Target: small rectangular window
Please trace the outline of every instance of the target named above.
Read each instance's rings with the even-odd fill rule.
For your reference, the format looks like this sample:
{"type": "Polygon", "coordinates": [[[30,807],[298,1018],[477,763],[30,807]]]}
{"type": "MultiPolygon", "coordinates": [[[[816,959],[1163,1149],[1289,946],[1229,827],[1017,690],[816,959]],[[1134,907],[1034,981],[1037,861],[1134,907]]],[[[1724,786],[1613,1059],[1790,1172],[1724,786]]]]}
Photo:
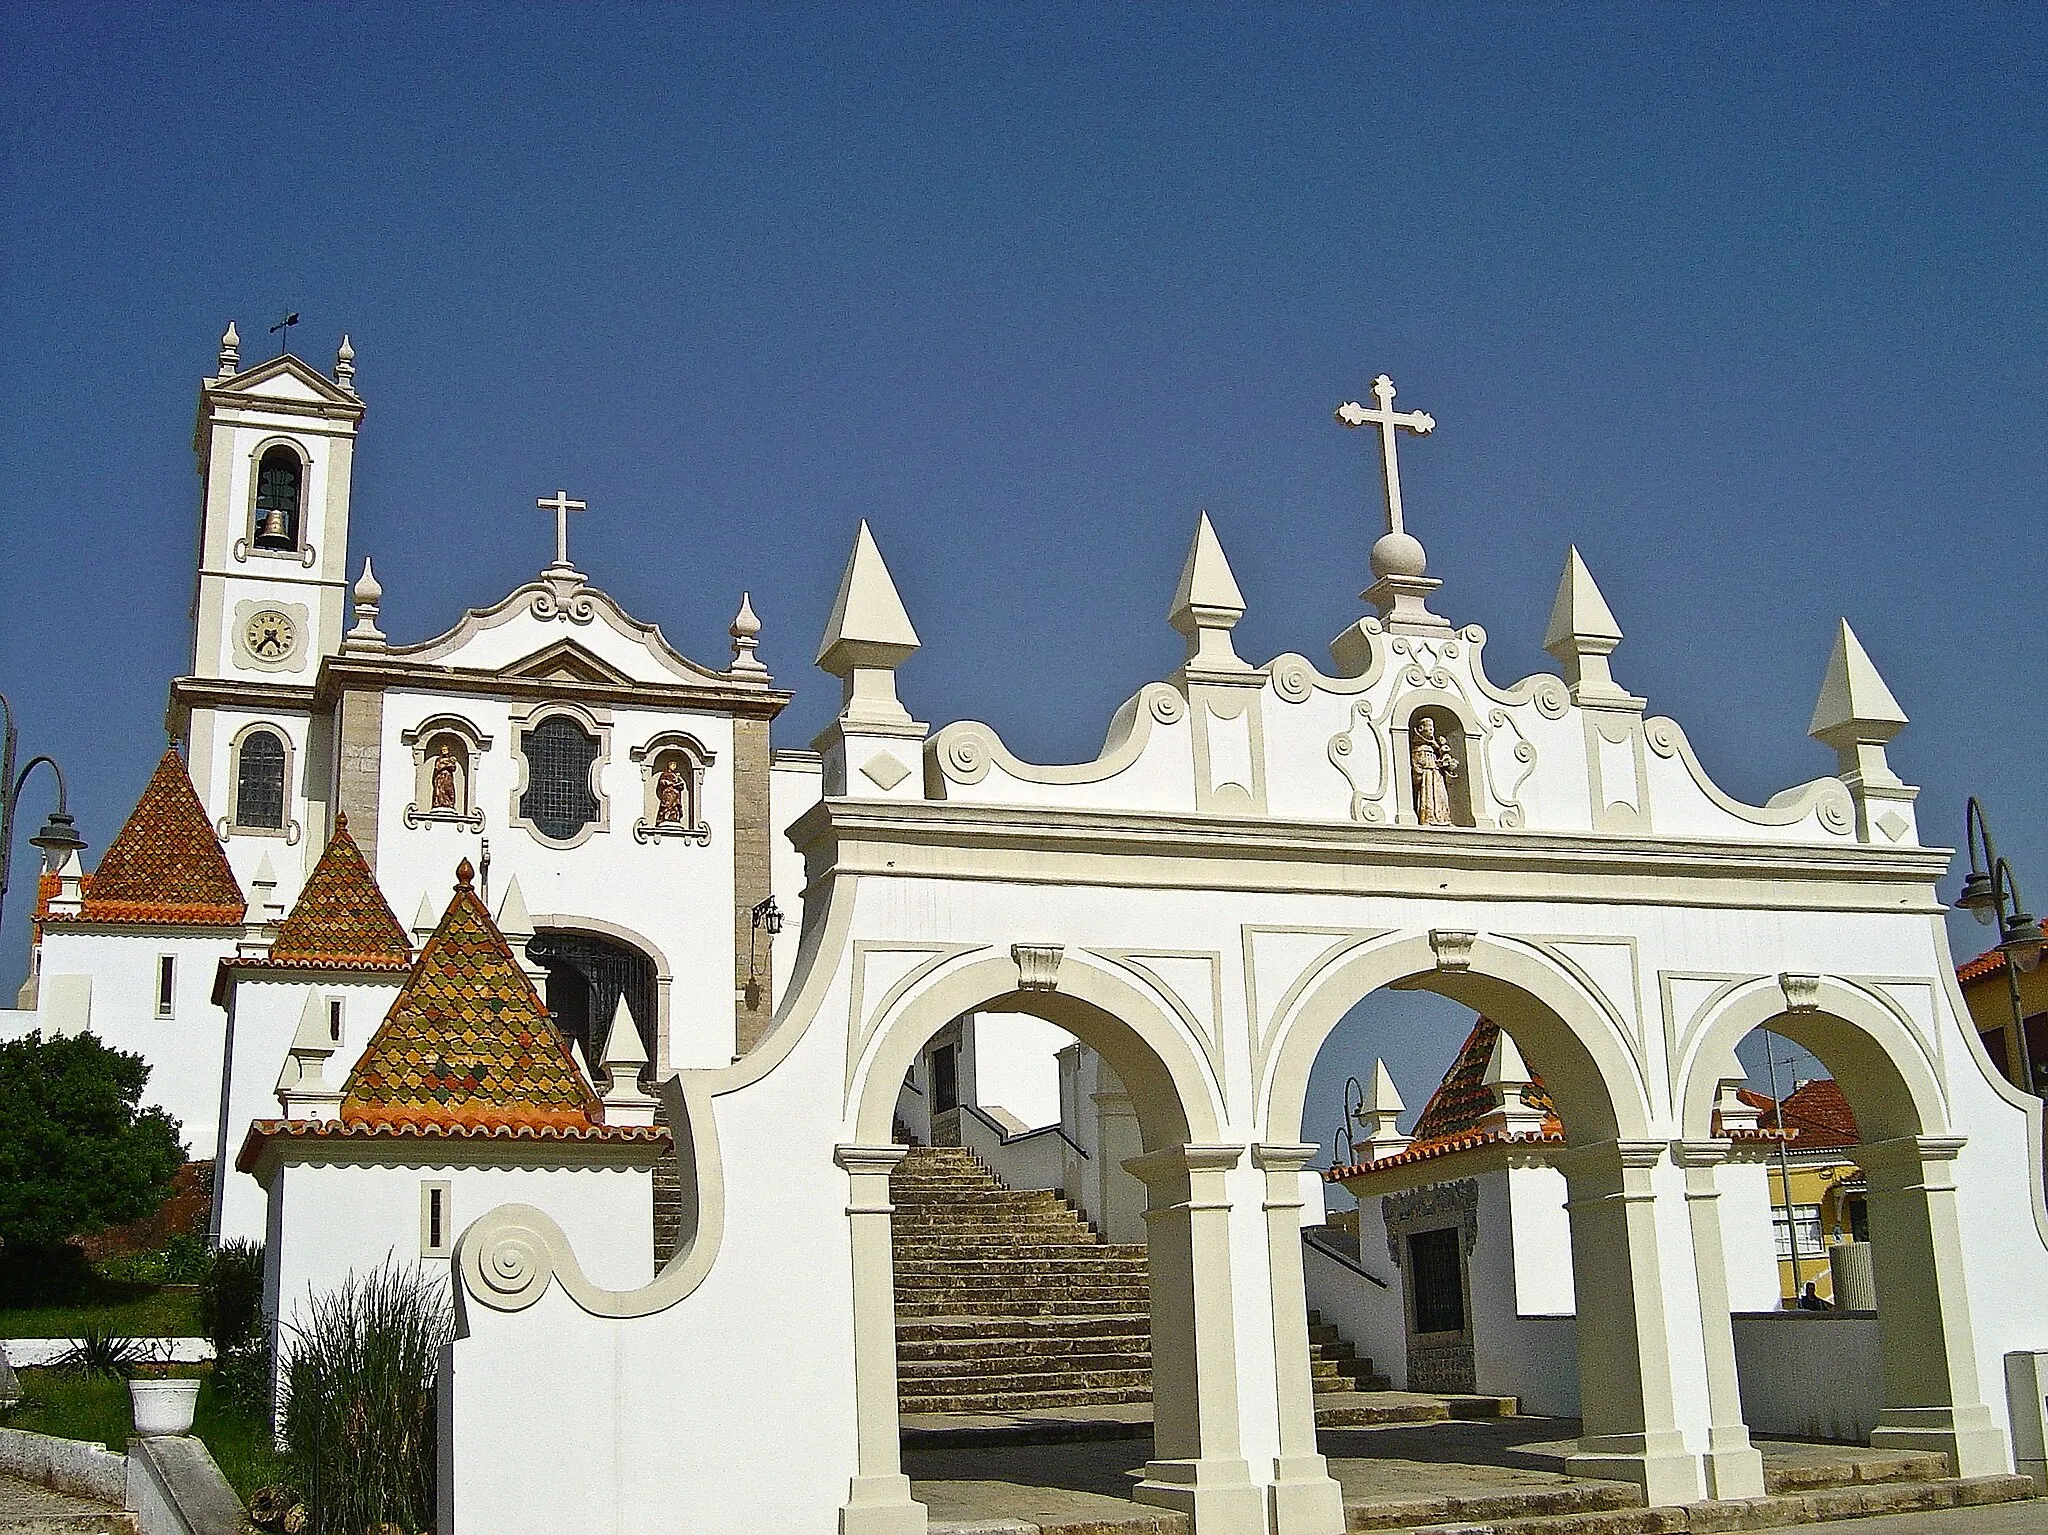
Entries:
{"type": "Polygon", "coordinates": [[[936,1113],[948,1112],[958,1107],[957,1068],[956,1046],[949,1044],[931,1052],[932,1111],[936,1113]]]}
{"type": "Polygon", "coordinates": [[[421,1254],[430,1257],[444,1257],[449,1255],[452,1240],[449,1196],[451,1187],[445,1182],[430,1182],[421,1184],[421,1254]]]}
{"type": "Polygon", "coordinates": [[[343,999],[336,997],[329,997],[327,1003],[330,1043],[338,1043],[342,1040],[343,999]]]}
{"type": "Polygon", "coordinates": [[[1458,1332],[1464,1329],[1465,1319],[1459,1230],[1454,1227],[1412,1234],[1408,1241],[1410,1268],[1413,1290],[1414,1326],[1417,1333],[1458,1332]]]}
{"type": "Polygon", "coordinates": [[[157,976],[156,1017],[167,1018],[173,1016],[175,996],[175,955],[160,955],[158,959],[157,976]]]}
{"type": "MultiPolygon", "coordinates": [[[[1796,1216],[1798,1256],[1803,1260],[1825,1258],[1819,1205],[1799,1205],[1794,1207],[1796,1216]]],[[[1793,1239],[1794,1229],[1784,1206],[1778,1205],[1772,1209],[1777,1256],[1781,1260],[1790,1260],[1794,1255],[1793,1239]]]]}

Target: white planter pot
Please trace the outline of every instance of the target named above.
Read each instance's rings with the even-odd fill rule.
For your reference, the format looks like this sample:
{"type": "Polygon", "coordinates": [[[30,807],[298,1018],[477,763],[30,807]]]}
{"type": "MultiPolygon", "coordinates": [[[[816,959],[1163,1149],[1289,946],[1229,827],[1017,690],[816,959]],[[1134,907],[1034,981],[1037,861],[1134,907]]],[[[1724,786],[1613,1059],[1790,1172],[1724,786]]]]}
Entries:
{"type": "Polygon", "coordinates": [[[193,1422],[197,1396],[201,1383],[198,1379],[133,1379],[129,1383],[133,1408],[134,1427],[138,1435],[146,1437],[189,1434],[193,1422]]]}

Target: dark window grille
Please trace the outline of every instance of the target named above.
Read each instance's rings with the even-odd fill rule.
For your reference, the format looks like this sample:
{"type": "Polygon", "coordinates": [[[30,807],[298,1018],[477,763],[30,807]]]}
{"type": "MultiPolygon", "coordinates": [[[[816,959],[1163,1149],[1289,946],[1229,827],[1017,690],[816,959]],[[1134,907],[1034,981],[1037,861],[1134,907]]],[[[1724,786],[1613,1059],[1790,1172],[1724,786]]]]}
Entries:
{"type": "Polygon", "coordinates": [[[1453,1227],[1412,1234],[1408,1239],[1408,1247],[1416,1333],[1462,1332],[1465,1320],[1459,1231],[1453,1227]]]}
{"type": "Polygon", "coordinates": [[[286,752],[282,738],[269,731],[257,731],[244,738],[239,754],[234,822],[241,827],[261,829],[282,829],[284,825],[286,752]]]}
{"type": "Polygon", "coordinates": [[[590,786],[590,768],[599,753],[599,743],[573,720],[557,714],[522,734],[521,743],[527,766],[527,787],[520,800],[520,815],[544,835],[555,840],[566,840],[597,819],[597,802],[590,786]]]}
{"type": "Polygon", "coordinates": [[[959,1106],[957,1079],[957,1058],[956,1047],[949,1044],[932,1052],[931,1061],[932,1093],[932,1112],[939,1113],[951,1111],[959,1106]]]}
{"type": "Polygon", "coordinates": [[[259,547],[295,548],[298,542],[302,465],[296,453],[279,446],[265,453],[259,463],[256,505],[256,531],[254,541],[259,547]]]}

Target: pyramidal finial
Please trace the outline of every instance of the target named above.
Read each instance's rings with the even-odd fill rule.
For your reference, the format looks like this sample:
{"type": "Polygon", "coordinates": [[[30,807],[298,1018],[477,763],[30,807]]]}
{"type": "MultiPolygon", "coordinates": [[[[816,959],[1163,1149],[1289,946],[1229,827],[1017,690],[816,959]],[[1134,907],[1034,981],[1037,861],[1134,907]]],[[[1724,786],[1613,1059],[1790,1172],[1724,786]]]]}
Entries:
{"type": "Polygon", "coordinates": [[[638,1029],[623,996],[617,1002],[610,1022],[602,1059],[606,1069],[622,1066],[637,1068],[645,1065],[649,1059],[638,1029]]]}
{"type": "Polygon", "coordinates": [[[743,592],[741,605],[729,629],[732,642],[733,658],[727,670],[731,674],[766,679],[768,670],[755,654],[761,627],[760,622],[751,606],[750,593],[743,592]]]}
{"type": "Polygon", "coordinates": [[[1384,1060],[1376,1059],[1373,1080],[1366,1105],[1368,1113],[1403,1112],[1405,1107],[1384,1060]]]}
{"type": "Polygon", "coordinates": [[[428,892],[423,891],[413,924],[413,931],[416,938],[422,941],[438,927],[439,915],[428,892]]]}
{"type": "Polygon", "coordinates": [[[217,371],[219,377],[226,378],[239,371],[239,354],[240,338],[233,320],[231,318],[220,340],[217,371]]]}
{"type": "Polygon", "coordinates": [[[615,1007],[603,1051],[602,1066],[606,1079],[602,1097],[606,1124],[653,1124],[656,1100],[640,1086],[640,1072],[649,1059],[637,1027],[622,996],[615,1007]]]}
{"type": "Polygon", "coordinates": [[[338,348],[334,376],[340,387],[352,394],[356,392],[353,385],[355,351],[352,346],[349,336],[345,333],[338,348]]]}
{"type": "Polygon", "coordinates": [[[1575,545],[1569,548],[1544,637],[1543,648],[1560,662],[1575,700],[1629,700],[1629,695],[1613,681],[1606,659],[1624,638],[1621,629],[1575,545]]]}
{"type": "Polygon", "coordinates": [[[1364,1131],[1369,1160],[1378,1161],[1404,1150],[1412,1139],[1401,1134],[1398,1127],[1398,1116],[1406,1109],[1383,1059],[1377,1058],[1370,1087],[1358,1115],[1358,1129],[1364,1131]]]}
{"type": "Polygon", "coordinates": [[[1480,1121],[1485,1128],[1513,1133],[1524,1133],[1539,1130],[1545,1117],[1544,1112],[1530,1103],[1527,1093],[1534,1082],[1534,1077],[1511,1036],[1504,1030],[1499,1030],[1482,1081],[1494,1097],[1494,1106],[1480,1121]]]}
{"type": "Polygon", "coordinates": [[[1808,734],[1840,749],[1836,737],[1850,731],[1855,740],[1889,741],[1909,721],[1845,618],[1839,624],[1808,734]]]}
{"type": "Polygon", "coordinates": [[[1205,509],[1199,517],[1169,612],[1169,623],[1187,638],[1187,667],[1196,669],[1246,670],[1245,664],[1236,656],[1229,634],[1245,612],[1245,601],[1205,509]]]}
{"type": "Polygon", "coordinates": [[[344,637],[344,649],[383,649],[387,638],[377,625],[383,589],[374,574],[370,559],[366,555],[361,576],[351,590],[357,621],[344,637]]]}
{"type": "Polygon", "coordinates": [[[1527,1066],[1515,1042],[1505,1030],[1499,1030],[1482,1081],[1487,1087],[1520,1086],[1529,1083],[1532,1079],[1527,1066]]]}
{"type": "Polygon", "coordinates": [[[589,1067],[580,1041],[573,1039],[569,1041],[571,1058],[578,1074],[584,1082],[595,1085],[595,1077],[589,1067]]]}
{"type": "Polygon", "coordinates": [[[892,668],[920,648],[920,642],[866,520],[861,521],[816,658],[816,664],[833,675],[847,676],[856,666],[892,668]]]}
{"type": "Polygon", "coordinates": [[[514,874],[508,882],[496,919],[499,930],[510,941],[532,938],[535,929],[523,895],[518,876],[514,874]]]}

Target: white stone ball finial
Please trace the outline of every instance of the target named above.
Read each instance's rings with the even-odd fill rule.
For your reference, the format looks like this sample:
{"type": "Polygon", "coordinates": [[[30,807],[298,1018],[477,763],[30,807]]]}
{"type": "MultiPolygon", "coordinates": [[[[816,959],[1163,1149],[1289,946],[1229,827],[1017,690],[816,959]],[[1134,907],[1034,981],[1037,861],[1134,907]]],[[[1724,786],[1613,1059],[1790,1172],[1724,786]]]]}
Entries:
{"type": "Polygon", "coordinates": [[[1391,532],[1380,537],[1370,551],[1370,567],[1375,578],[1397,577],[1410,579],[1423,577],[1426,572],[1426,553],[1420,540],[1405,532],[1391,532]]]}

